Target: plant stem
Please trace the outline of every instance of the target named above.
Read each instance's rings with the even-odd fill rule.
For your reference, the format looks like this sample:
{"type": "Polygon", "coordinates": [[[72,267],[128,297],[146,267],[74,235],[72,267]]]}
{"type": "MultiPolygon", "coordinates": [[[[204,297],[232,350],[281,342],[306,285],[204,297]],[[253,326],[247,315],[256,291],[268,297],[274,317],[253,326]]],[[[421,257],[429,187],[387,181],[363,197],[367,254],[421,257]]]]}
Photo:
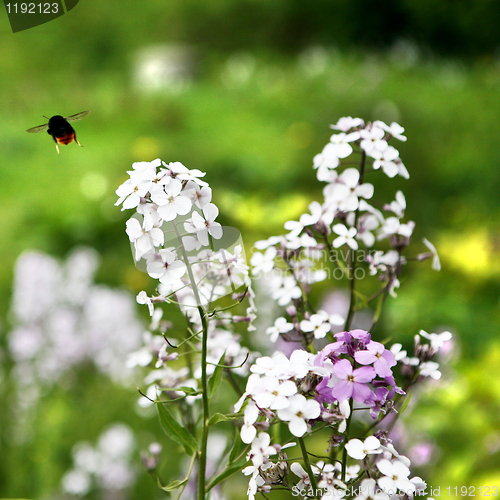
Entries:
{"type": "MultiPolygon", "coordinates": [[[[192,457],[189,467],[186,477],[189,478],[191,474],[196,458],[196,454],[197,456],[196,452],[192,457]]],[[[176,500],[180,500],[180,496],[181,497],[187,483],[188,482],[184,483],[180,489],[178,494],[176,498],[176,500]]]]}
{"type": "MultiPolygon", "coordinates": [[[[354,314],[355,306],[355,285],[356,277],[355,279],[356,263],[356,250],[352,249],[349,253],[349,266],[350,288],[350,301],[348,314],[346,320],[344,329],[347,331],[350,329],[352,322],[354,314]]],[[[362,154],[360,167],[359,186],[363,183],[364,174],[365,172],[366,154],[363,150],[362,154]]],[[[359,207],[355,212],[355,218],[353,226],[357,229],[357,224],[359,212],[359,207]]]]}
{"type": "Polygon", "coordinates": [[[348,419],[347,419],[345,435],[344,446],[342,456],[342,464],[341,481],[345,483],[346,470],[347,464],[347,451],[345,446],[348,441],[351,421],[353,414],[353,400],[351,397],[350,402],[350,413],[348,419]]]}
{"type": "Polygon", "coordinates": [[[207,370],[207,352],[208,330],[208,325],[203,307],[199,304],[198,308],[203,327],[201,367],[202,371],[201,381],[202,387],[202,401],[203,413],[202,422],[203,426],[199,460],[198,485],[198,500],[205,500],[205,485],[206,467],[207,451],[208,433],[209,411],[208,389],[207,370]]]}
{"type": "Polygon", "coordinates": [[[317,498],[316,491],[317,493],[318,488],[315,476],[313,474],[306,447],[303,438],[299,437],[298,439],[301,449],[303,457],[305,468],[310,480],[311,487],[314,493],[314,498],[317,498]]]}
{"type": "Polygon", "coordinates": [[[173,227],[180,245],[180,249],[183,256],[193,291],[197,304],[197,308],[199,312],[203,330],[202,339],[201,368],[202,402],[202,435],[199,453],[198,488],[198,500],[205,500],[206,484],[206,471],[207,451],[208,433],[209,411],[207,368],[207,359],[208,325],[205,311],[201,303],[198,289],[185,247],[182,242],[182,238],[174,221],[172,223],[173,227]]]}

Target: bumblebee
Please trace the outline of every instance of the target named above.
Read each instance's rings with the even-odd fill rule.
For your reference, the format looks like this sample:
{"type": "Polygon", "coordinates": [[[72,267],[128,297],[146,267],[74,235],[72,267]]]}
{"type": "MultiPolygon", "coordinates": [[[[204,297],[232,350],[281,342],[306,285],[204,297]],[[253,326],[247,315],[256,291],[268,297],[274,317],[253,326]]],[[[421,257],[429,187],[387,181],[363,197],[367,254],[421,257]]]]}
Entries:
{"type": "Polygon", "coordinates": [[[79,120],[87,116],[90,111],[85,111],[66,117],[59,115],[52,116],[50,119],[46,117],[49,120],[47,124],[42,125],[28,129],[27,132],[32,133],[37,133],[47,129],[48,134],[51,135],[55,143],[58,155],[60,155],[59,144],[67,145],[74,141],[77,145],[81,147],[81,144],[78,142],[74,128],[68,123],[70,122],[79,120]]]}

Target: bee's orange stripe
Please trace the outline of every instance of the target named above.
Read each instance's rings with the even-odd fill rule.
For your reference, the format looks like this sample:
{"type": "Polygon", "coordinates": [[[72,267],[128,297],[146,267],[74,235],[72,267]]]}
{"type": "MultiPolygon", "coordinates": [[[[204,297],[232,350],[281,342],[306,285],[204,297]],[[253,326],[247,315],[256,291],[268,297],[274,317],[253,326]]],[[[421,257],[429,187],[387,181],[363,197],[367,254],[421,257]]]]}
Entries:
{"type": "Polygon", "coordinates": [[[75,138],[75,134],[73,133],[68,133],[70,134],[66,134],[60,137],[56,137],[57,141],[61,144],[62,144],[66,145],[71,143],[74,139],[75,138]]]}

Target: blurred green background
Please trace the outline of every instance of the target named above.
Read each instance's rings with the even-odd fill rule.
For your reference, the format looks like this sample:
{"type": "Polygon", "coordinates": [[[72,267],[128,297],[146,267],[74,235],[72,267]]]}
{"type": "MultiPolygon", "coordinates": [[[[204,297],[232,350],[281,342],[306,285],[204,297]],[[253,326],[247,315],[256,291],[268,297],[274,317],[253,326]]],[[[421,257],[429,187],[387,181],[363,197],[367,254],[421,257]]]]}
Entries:
{"type": "MultiPolygon", "coordinates": [[[[399,188],[407,197],[407,218],[416,221],[415,251],[425,251],[420,239],[427,236],[438,248],[444,270],[435,274],[427,264],[407,266],[397,298],[387,303],[380,330],[411,349],[413,336],[420,330],[450,329],[456,336],[455,355],[444,369],[442,383],[422,392],[406,420],[411,437],[407,444],[430,443],[435,451],[430,462],[415,470],[445,496],[447,487],[500,485],[500,341],[500,262],[499,146],[500,86],[500,3],[490,0],[432,2],[425,0],[350,1],[248,0],[151,0],[147,2],[82,0],[71,12],[49,23],[13,35],[6,15],[0,15],[0,187],[0,255],[0,303],[2,359],[0,394],[0,498],[59,498],[61,476],[71,467],[71,449],[79,440],[95,441],[104,427],[115,421],[125,422],[145,439],[162,434],[154,418],[144,419],[133,412],[137,392],[112,384],[87,365],[75,372],[73,385],[46,390],[30,418],[31,438],[15,439],[15,413],[10,409],[16,382],[9,376],[12,364],[7,348],[7,334],[12,326],[9,312],[14,263],[23,250],[36,249],[63,259],[75,245],[91,246],[103,257],[96,281],[135,292],[152,286],[146,275],[135,270],[124,228],[129,215],[114,207],[116,187],[124,181],[132,162],[159,158],[206,171],[223,224],[239,227],[248,251],[255,240],[283,232],[283,222],[301,215],[312,200],[321,198],[321,187],[312,170],[312,158],[329,141],[329,125],[346,115],[400,122],[409,140],[397,145],[411,178],[374,181],[379,200],[392,201],[399,188]],[[74,125],[83,148],[70,144],[57,156],[52,139],[45,133],[30,135],[24,130],[44,123],[43,115],[70,115],[88,109],[92,114],[74,125]]],[[[164,498],[153,480],[143,473],[129,498],[164,498]]],[[[227,498],[245,498],[245,477],[239,483],[241,492],[227,498]]],[[[175,478],[164,464],[164,480],[175,478]]]]}

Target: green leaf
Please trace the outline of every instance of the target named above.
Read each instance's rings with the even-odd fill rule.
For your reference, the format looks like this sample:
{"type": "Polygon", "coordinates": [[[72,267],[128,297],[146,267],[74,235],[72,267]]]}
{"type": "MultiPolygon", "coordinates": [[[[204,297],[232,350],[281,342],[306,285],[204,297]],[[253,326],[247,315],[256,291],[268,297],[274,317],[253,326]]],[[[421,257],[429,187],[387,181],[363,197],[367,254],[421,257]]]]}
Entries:
{"type": "Polygon", "coordinates": [[[202,392],[198,390],[188,386],[180,386],[182,387],[166,388],[160,388],[160,391],[165,392],[184,392],[186,396],[191,395],[193,396],[201,393],[202,392]]]}
{"type": "Polygon", "coordinates": [[[176,490],[186,483],[187,483],[188,479],[187,476],[185,479],[181,480],[176,480],[169,484],[165,486],[162,486],[159,479],[157,481],[160,488],[165,491],[174,491],[176,490]]]}
{"type": "Polygon", "coordinates": [[[172,439],[183,446],[188,455],[192,455],[198,450],[198,444],[190,432],[177,421],[168,406],[162,403],[158,403],[157,406],[161,425],[166,434],[172,439]]]}
{"type": "Polygon", "coordinates": [[[211,398],[219,388],[222,378],[223,368],[225,356],[225,351],[221,357],[218,363],[215,367],[214,371],[208,382],[208,397],[211,398]]]}
{"type": "Polygon", "coordinates": [[[216,413],[210,418],[208,426],[209,425],[213,425],[218,423],[222,421],[229,421],[237,419],[241,417],[241,414],[229,414],[225,415],[220,413],[216,413]]]}
{"type": "Polygon", "coordinates": [[[214,479],[210,483],[207,487],[207,491],[208,491],[228,477],[239,471],[241,471],[247,463],[247,459],[243,458],[232,464],[228,467],[220,474],[214,479]]]}
{"type": "Polygon", "coordinates": [[[368,304],[368,297],[365,295],[361,293],[356,290],[354,290],[354,293],[356,297],[360,300],[360,303],[356,305],[358,310],[361,309],[365,308],[368,304]]]}
{"type": "Polygon", "coordinates": [[[235,441],[230,453],[228,461],[230,465],[234,462],[239,453],[241,442],[240,434],[237,430],[235,433],[235,441]]]}
{"type": "Polygon", "coordinates": [[[412,397],[412,393],[410,392],[404,402],[402,406],[399,411],[400,414],[404,412],[406,409],[412,397]]]}

